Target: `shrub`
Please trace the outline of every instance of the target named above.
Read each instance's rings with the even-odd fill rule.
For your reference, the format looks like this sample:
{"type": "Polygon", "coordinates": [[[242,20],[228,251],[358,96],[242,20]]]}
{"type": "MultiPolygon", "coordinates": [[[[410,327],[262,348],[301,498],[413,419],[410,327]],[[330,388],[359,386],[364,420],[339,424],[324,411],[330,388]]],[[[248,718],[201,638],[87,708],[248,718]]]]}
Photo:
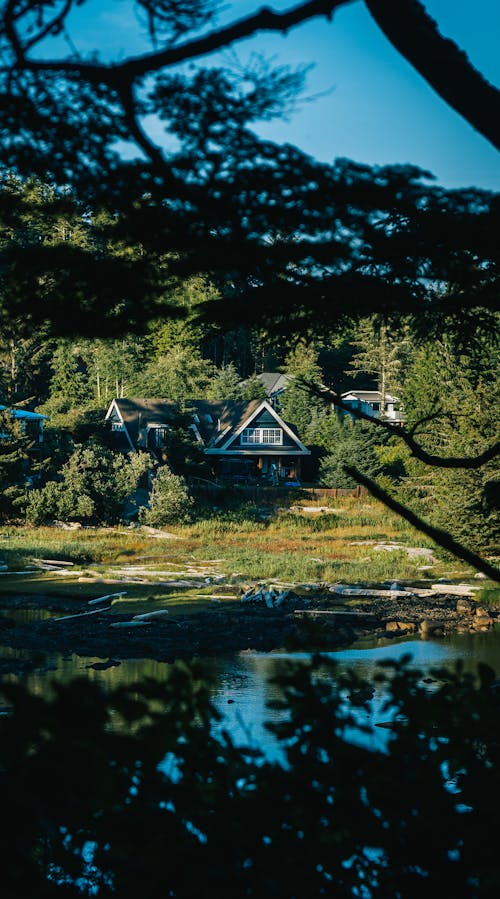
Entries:
{"type": "Polygon", "coordinates": [[[93,523],[115,520],[120,517],[125,502],[133,493],[144,474],[151,466],[150,457],[144,453],[126,458],[96,443],[90,442],[86,445],[78,446],[62,469],[60,480],[50,481],[42,488],[29,491],[26,496],[24,506],[27,521],[35,525],[54,518],[66,521],[77,520],[93,523]]]}
{"type": "Polygon", "coordinates": [[[163,466],[158,471],[154,479],[150,495],[148,507],[143,507],[140,513],[140,519],[143,523],[153,526],[160,526],[171,524],[187,522],[191,519],[191,510],[193,503],[193,499],[190,495],[185,479],[181,476],[173,473],[167,466],[163,466]]]}

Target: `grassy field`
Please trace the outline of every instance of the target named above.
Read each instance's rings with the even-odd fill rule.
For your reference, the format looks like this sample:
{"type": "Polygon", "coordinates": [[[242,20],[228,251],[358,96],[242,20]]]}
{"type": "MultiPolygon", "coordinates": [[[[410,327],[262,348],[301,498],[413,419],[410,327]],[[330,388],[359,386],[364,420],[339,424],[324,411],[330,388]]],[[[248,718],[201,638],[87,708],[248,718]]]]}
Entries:
{"type": "Polygon", "coordinates": [[[69,530],[58,527],[4,527],[0,529],[0,561],[5,567],[0,573],[0,594],[26,593],[74,595],[78,599],[122,591],[127,594],[114,608],[131,601],[149,607],[151,602],[164,601],[191,603],[210,598],[239,595],[242,586],[263,582],[290,585],[324,582],[353,584],[391,582],[431,583],[439,578],[468,581],[474,577],[475,571],[445,555],[405,522],[372,499],[347,497],[330,506],[308,503],[306,507],[266,510],[250,506],[230,511],[217,510],[197,522],[160,531],[141,527],[84,528],[69,530]],[[59,570],[50,569],[43,560],[59,561],[59,570]]]}

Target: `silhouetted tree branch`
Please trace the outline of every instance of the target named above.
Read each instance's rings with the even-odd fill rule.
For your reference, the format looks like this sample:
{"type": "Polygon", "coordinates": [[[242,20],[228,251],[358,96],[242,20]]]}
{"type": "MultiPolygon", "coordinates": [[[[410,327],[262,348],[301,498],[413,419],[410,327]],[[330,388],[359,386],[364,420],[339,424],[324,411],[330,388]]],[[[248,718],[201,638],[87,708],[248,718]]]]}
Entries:
{"type": "Polygon", "coordinates": [[[428,14],[420,0],[401,0],[396,4],[391,0],[365,0],[366,5],[378,25],[396,49],[419,73],[446,102],[500,151],[500,90],[490,84],[470,62],[465,52],[451,40],[441,35],[435,22],[428,14]]]}
{"type": "MultiPolygon", "coordinates": [[[[306,382],[302,382],[303,388],[314,394],[320,396],[357,419],[366,421],[403,441],[410,450],[413,456],[423,462],[434,467],[456,469],[476,469],[500,455],[500,441],[496,442],[482,452],[474,456],[456,457],[439,456],[428,452],[414,439],[413,434],[415,427],[409,431],[403,427],[395,426],[387,421],[368,414],[359,409],[355,409],[349,404],[343,401],[340,395],[324,385],[320,388],[306,382]]],[[[427,416],[427,421],[432,417],[427,416]]]]}
{"type": "MultiPolygon", "coordinates": [[[[322,16],[331,19],[335,9],[353,2],[353,0],[309,0],[282,12],[276,12],[265,6],[256,13],[241,19],[226,27],[215,29],[207,35],[155,52],[142,54],[119,63],[107,65],[99,62],[36,60],[26,58],[26,52],[42,40],[52,28],[49,22],[33,37],[23,43],[15,27],[16,21],[28,12],[37,3],[19,4],[12,0],[6,8],[5,17],[6,28],[18,61],[31,71],[57,71],[78,74],[90,80],[107,81],[114,84],[130,82],[151,72],[210,54],[262,31],[276,31],[284,33],[313,17],[322,16]],[[16,15],[16,5],[20,8],[16,15]]],[[[61,24],[72,3],[68,0],[60,14],[53,21],[57,27],[61,24]]]]}
{"type": "Polygon", "coordinates": [[[346,464],[344,468],[347,474],[360,484],[366,487],[371,494],[388,508],[402,517],[418,530],[428,536],[439,546],[484,574],[493,581],[500,583],[500,570],[455,540],[449,533],[426,522],[412,511],[391,496],[374,481],[352,466],[346,464]]]}

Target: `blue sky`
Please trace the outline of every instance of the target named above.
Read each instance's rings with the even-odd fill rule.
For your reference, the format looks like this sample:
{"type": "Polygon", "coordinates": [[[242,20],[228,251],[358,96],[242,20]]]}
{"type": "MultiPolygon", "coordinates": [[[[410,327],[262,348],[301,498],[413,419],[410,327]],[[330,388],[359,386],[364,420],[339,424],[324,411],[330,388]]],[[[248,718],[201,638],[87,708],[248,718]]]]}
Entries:
{"type": "MultiPolygon", "coordinates": [[[[329,90],[328,94],[305,106],[289,123],[275,123],[259,130],[267,136],[289,141],[322,160],[330,161],[339,156],[369,163],[414,163],[430,171],[447,187],[476,186],[500,190],[500,154],[441,99],[393,48],[372,20],[363,3],[354,2],[338,11],[331,25],[317,18],[286,36],[260,37],[259,44],[269,52],[290,63],[314,61],[316,66],[309,76],[308,87],[311,94],[329,90]]],[[[439,24],[442,33],[456,41],[468,54],[471,61],[493,83],[500,87],[500,0],[426,0],[426,8],[439,24]]],[[[231,4],[238,11],[254,8],[257,4],[243,1],[231,4]]],[[[284,7],[289,4],[276,0],[272,6],[284,7]]]]}
{"type": "MultiPolygon", "coordinates": [[[[373,21],[362,2],[357,1],[339,10],[331,23],[318,18],[296,28],[287,35],[259,35],[235,46],[236,55],[243,61],[253,52],[265,53],[277,62],[293,66],[315,63],[308,77],[306,94],[317,98],[302,104],[301,109],[288,121],[275,121],[259,127],[258,132],[268,138],[292,143],[326,163],[342,156],[369,164],[412,163],[432,172],[439,183],[449,187],[472,186],[500,190],[500,153],[445,103],[392,47],[373,21]]],[[[471,61],[495,85],[500,86],[500,0],[425,0],[426,9],[437,21],[443,34],[455,40],[467,53],[471,61]]],[[[71,33],[77,47],[85,55],[90,52],[101,32],[113,58],[123,58],[129,49],[138,53],[144,29],[130,13],[126,0],[98,0],[78,10],[71,33]]],[[[222,22],[257,11],[264,4],[258,0],[235,0],[223,3],[222,22]]],[[[268,0],[268,5],[278,10],[294,5],[298,0],[268,0]]]]}

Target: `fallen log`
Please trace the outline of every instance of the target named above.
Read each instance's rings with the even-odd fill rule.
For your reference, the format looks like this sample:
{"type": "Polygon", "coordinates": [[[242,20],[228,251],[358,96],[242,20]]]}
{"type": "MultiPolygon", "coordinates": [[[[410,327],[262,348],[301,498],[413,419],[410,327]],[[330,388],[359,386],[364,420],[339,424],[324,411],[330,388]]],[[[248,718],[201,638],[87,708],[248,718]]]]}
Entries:
{"type": "Polygon", "coordinates": [[[52,619],[52,621],[57,622],[68,620],[75,618],[85,617],[91,615],[97,614],[103,611],[106,611],[112,607],[110,605],[104,609],[100,607],[91,611],[64,616],[57,618],[52,619]]]}
{"type": "Polygon", "coordinates": [[[168,610],[164,609],[161,609],[139,614],[133,616],[133,621],[147,621],[164,618],[170,614],[168,610]]]}
{"type": "Polygon", "coordinates": [[[411,589],[393,589],[361,588],[349,587],[342,585],[333,585],[328,588],[328,592],[338,595],[345,596],[368,597],[375,597],[392,599],[402,597],[410,597],[413,592],[411,589]]]}
{"type": "Polygon", "coordinates": [[[480,585],[450,584],[442,583],[431,584],[431,589],[433,593],[439,593],[445,595],[473,596],[474,592],[481,589],[480,585]]]}
{"type": "Polygon", "coordinates": [[[95,605],[100,604],[106,601],[111,601],[111,605],[113,599],[126,595],[126,591],[115,593],[105,595],[88,601],[86,605],[95,605]]]}
{"type": "Polygon", "coordinates": [[[68,566],[73,566],[76,563],[66,560],[41,559],[35,558],[31,560],[36,563],[46,564],[46,565],[67,567],[68,566]]]}

